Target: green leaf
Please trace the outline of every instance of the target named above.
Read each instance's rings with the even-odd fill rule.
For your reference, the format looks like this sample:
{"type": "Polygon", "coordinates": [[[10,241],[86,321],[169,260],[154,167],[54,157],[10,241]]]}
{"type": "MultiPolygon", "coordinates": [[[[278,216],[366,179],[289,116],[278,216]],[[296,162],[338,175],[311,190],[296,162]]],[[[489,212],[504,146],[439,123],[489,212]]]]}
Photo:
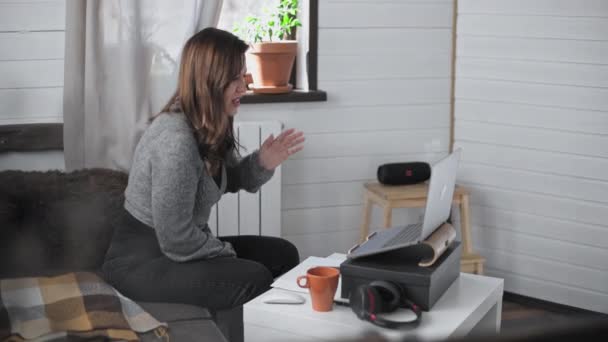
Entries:
{"type": "Polygon", "coordinates": [[[294,27],[301,26],[301,21],[297,19],[298,9],[298,0],[280,0],[277,6],[271,9],[264,7],[262,10],[263,16],[258,16],[249,14],[244,20],[243,25],[235,25],[234,32],[251,42],[260,42],[266,39],[273,41],[273,39],[285,39],[292,34],[294,27]]]}

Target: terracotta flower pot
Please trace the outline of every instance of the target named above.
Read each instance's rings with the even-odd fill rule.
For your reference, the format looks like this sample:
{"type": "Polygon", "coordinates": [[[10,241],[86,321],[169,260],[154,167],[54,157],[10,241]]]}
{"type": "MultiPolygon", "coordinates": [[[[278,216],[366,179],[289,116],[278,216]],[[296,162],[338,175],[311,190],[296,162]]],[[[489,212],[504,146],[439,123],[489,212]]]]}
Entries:
{"type": "Polygon", "coordinates": [[[279,41],[277,42],[265,42],[252,44],[248,52],[250,62],[252,68],[251,72],[253,80],[253,84],[251,87],[255,93],[286,93],[291,91],[293,86],[288,83],[294,63],[295,57],[297,53],[297,41],[279,41]]]}

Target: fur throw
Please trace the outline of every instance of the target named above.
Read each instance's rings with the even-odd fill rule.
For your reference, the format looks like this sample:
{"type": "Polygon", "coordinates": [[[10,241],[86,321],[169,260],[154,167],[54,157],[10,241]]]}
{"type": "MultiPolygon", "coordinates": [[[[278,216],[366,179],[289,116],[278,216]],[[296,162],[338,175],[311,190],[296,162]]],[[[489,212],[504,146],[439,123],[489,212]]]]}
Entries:
{"type": "Polygon", "coordinates": [[[40,172],[30,171],[0,171],[0,278],[24,276],[51,275],[73,270],[96,270],[101,265],[112,236],[113,229],[123,216],[124,189],[127,183],[127,175],[122,172],[104,169],[88,169],[67,173],[59,171],[40,172]]]}

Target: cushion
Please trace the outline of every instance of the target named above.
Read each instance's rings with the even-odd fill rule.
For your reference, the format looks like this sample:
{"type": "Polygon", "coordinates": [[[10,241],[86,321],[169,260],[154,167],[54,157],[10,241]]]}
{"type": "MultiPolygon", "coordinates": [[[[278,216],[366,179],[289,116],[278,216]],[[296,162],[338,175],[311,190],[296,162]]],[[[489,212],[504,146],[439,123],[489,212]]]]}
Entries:
{"type": "Polygon", "coordinates": [[[202,319],[212,320],[213,319],[208,310],[198,306],[184,304],[168,303],[137,302],[142,308],[160,321],[171,322],[202,319]]]}
{"type": "MultiPolygon", "coordinates": [[[[169,322],[168,338],[169,337],[168,341],[189,342],[227,342],[227,341],[218,328],[212,320],[190,320],[192,321],[187,321],[169,322]]],[[[159,340],[153,332],[143,333],[138,335],[142,342],[158,342],[159,340]]]]}
{"type": "MultiPolygon", "coordinates": [[[[139,302],[138,304],[146,311],[159,320],[169,324],[169,328],[168,333],[170,341],[181,341],[185,342],[206,341],[226,341],[225,337],[212,319],[212,315],[205,309],[197,306],[183,304],[159,303],[139,302]]],[[[143,342],[150,341],[158,341],[156,337],[152,332],[139,335],[143,342]]]]}

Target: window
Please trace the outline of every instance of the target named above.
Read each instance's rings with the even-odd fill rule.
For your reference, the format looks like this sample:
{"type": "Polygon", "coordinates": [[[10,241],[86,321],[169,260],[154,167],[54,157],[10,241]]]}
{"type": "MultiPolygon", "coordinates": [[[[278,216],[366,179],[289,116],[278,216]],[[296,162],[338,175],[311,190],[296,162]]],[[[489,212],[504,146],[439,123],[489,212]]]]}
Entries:
{"type": "Polygon", "coordinates": [[[232,31],[234,24],[243,22],[246,16],[251,13],[260,13],[263,7],[273,7],[277,5],[280,0],[224,0],[223,2],[217,27],[224,30],[232,31]]]}
{"type": "MultiPolygon", "coordinates": [[[[326,93],[317,89],[317,30],[318,0],[300,0],[300,7],[299,16],[303,26],[297,28],[297,38],[301,45],[292,73],[291,82],[296,85],[296,90],[290,94],[266,95],[249,94],[242,99],[242,103],[290,102],[317,101],[326,101],[326,93]]],[[[241,24],[249,14],[262,14],[263,9],[276,7],[280,0],[224,0],[217,27],[224,30],[232,32],[235,24],[241,24]]]]}

